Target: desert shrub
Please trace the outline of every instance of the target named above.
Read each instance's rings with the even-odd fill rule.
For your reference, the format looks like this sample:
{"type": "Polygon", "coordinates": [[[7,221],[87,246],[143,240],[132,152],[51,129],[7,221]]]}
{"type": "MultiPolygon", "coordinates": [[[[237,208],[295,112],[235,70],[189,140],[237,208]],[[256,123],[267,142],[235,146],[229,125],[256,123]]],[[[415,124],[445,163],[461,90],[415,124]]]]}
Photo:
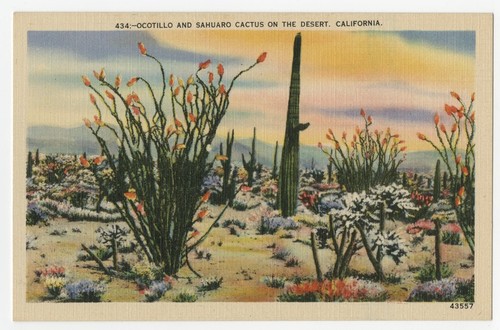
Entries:
{"type": "Polygon", "coordinates": [[[34,202],[30,202],[27,207],[26,220],[26,224],[29,225],[47,225],[49,220],[49,216],[42,210],[38,204],[34,202]]]}
{"type": "Polygon", "coordinates": [[[281,247],[276,247],[272,252],[272,256],[271,258],[285,261],[290,255],[291,253],[288,249],[281,247]]]}
{"type": "Polygon", "coordinates": [[[165,294],[167,290],[171,289],[171,284],[164,281],[153,281],[148,288],[144,290],[144,292],[145,298],[147,302],[152,302],[157,301],[162,298],[165,294]]]}
{"type": "Polygon", "coordinates": [[[88,280],[82,280],[77,282],[67,284],[65,287],[66,294],[69,301],[78,302],[99,302],[106,291],[106,287],[100,283],[88,280]]]}
{"type": "Polygon", "coordinates": [[[387,299],[387,293],[383,286],[377,283],[353,278],[347,278],[343,279],[327,280],[321,282],[316,281],[310,282],[306,282],[289,286],[284,292],[278,296],[278,301],[293,302],[312,302],[316,301],[335,302],[355,302],[378,301],[383,301],[387,299]]]}
{"type": "Polygon", "coordinates": [[[47,290],[48,293],[51,298],[55,298],[59,297],[65,285],[66,281],[64,277],[50,276],[49,276],[45,278],[44,282],[44,286],[47,290]]]}
{"type": "Polygon", "coordinates": [[[327,227],[327,223],[318,218],[314,218],[318,216],[306,214],[298,214],[293,217],[294,221],[303,225],[309,228],[314,228],[319,226],[323,227],[327,227]]]}
{"type": "Polygon", "coordinates": [[[290,232],[286,232],[286,233],[280,236],[280,238],[285,239],[291,239],[295,236],[290,232]]]}
{"type": "Polygon", "coordinates": [[[298,226],[292,218],[285,218],[277,216],[272,217],[262,216],[259,226],[257,230],[258,234],[262,235],[267,234],[273,234],[277,232],[280,228],[287,230],[293,230],[298,228],[298,226]]]}
{"type": "Polygon", "coordinates": [[[173,297],[172,301],[181,303],[184,302],[196,302],[197,300],[197,295],[193,293],[187,291],[183,291],[173,297]]]}
{"type": "Polygon", "coordinates": [[[35,236],[27,236],[26,239],[26,250],[35,250],[37,249],[36,244],[36,240],[39,239],[35,236]]]}
{"type": "Polygon", "coordinates": [[[131,276],[140,287],[149,287],[153,281],[157,280],[161,280],[163,277],[163,273],[160,267],[158,267],[145,261],[142,261],[135,264],[132,268],[131,272],[131,276]]]}
{"type": "Polygon", "coordinates": [[[199,292],[203,292],[215,290],[221,287],[223,280],[222,276],[219,278],[215,277],[211,277],[209,278],[203,279],[197,289],[199,292]]]}
{"type": "Polygon", "coordinates": [[[287,259],[285,263],[285,267],[295,267],[299,266],[300,262],[297,258],[293,257],[291,257],[287,259]]]}
{"type": "Polygon", "coordinates": [[[265,276],[263,279],[264,284],[266,284],[266,286],[273,288],[284,288],[286,282],[286,278],[282,277],[277,277],[273,275],[271,276],[265,276]]]}
{"type": "Polygon", "coordinates": [[[461,239],[461,231],[460,226],[454,223],[448,223],[441,228],[442,236],[442,242],[443,244],[454,245],[460,245],[462,244],[461,239]]]}
{"type": "Polygon", "coordinates": [[[39,269],[38,269],[34,271],[36,278],[36,280],[38,280],[50,277],[64,278],[66,276],[65,269],[64,267],[60,266],[51,266],[39,269]]]}
{"type": "Polygon", "coordinates": [[[438,281],[432,281],[423,283],[414,288],[410,294],[407,300],[413,302],[427,302],[436,301],[440,302],[461,301],[471,302],[474,301],[474,281],[454,278],[449,278],[438,281]]]}
{"type": "MultiPolygon", "coordinates": [[[[435,265],[433,264],[428,260],[426,260],[425,264],[421,267],[416,276],[416,279],[423,283],[424,282],[426,282],[431,281],[436,279],[436,272],[435,265]]],[[[453,275],[452,271],[447,264],[442,264],[441,267],[441,274],[442,278],[447,278],[453,275]]]]}
{"type": "Polygon", "coordinates": [[[225,220],[222,224],[222,227],[225,228],[229,227],[229,226],[233,225],[243,230],[246,229],[246,223],[238,219],[227,219],[229,220],[225,220]]]}
{"type": "Polygon", "coordinates": [[[452,245],[461,245],[461,238],[459,233],[457,233],[446,231],[444,231],[443,230],[441,239],[443,244],[452,245]]]}
{"type": "MultiPolygon", "coordinates": [[[[94,254],[100,259],[103,261],[105,261],[112,257],[113,253],[111,248],[103,247],[93,247],[95,248],[91,249],[94,254]]],[[[77,261],[92,261],[94,260],[88,253],[84,252],[80,252],[77,256],[77,261]]]]}
{"type": "Polygon", "coordinates": [[[244,200],[235,199],[233,202],[232,208],[235,210],[240,211],[244,211],[248,209],[248,205],[247,202],[243,201],[244,200]]]}
{"type": "Polygon", "coordinates": [[[71,221],[79,221],[83,220],[103,222],[113,222],[117,221],[122,220],[122,216],[117,212],[113,213],[103,212],[97,212],[97,211],[84,208],[75,207],[67,202],[61,202],[49,199],[45,199],[40,202],[40,206],[62,217],[66,218],[71,221]]]}
{"type": "Polygon", "coordinates": [[[195,249],[196,260],[197,259],[203,259],[210,260],[212,256],[211,252],[207,250],[203,249],[195,249]]]}
{"type": "Polygon", "coordinates": [[[54,236],[63,236],[67,234],[67,231],[65,230],[61,230],[56,229],[52,230],[49,234],[49,235],[54,236]]]}

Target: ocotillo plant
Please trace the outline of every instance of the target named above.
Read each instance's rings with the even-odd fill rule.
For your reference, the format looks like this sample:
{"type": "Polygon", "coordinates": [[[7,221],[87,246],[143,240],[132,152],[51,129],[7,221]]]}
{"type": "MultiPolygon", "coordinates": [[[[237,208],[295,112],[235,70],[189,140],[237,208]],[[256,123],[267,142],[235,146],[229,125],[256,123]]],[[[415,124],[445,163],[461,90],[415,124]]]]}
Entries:
{"type": "Polygon", "coordinates": [[[27,178],[31,178],[32,177],[33,169],[33,163],[32,152],[30,151],[28,152],[27,165],[26,176],[27,178]]]}
{"type": "Polygon", "coordinates": [[[301,36],[299,32],[295,37],[294,43],[291,79],[289,91],[289,96],[285,135],[284,143],[282,153],[282,158],[280,166],[278,195],[276,204],[281,211],[283,216],[287,217],[295,214],[297,206],[299,177],[299,133],[308,127],[310,123],[299,123],[300,79],[301,49],[301,36]]]}
{"type": "Polygon", "coordinates": [[[228,201],[232,201],[236,193],[235,188],[235,179],[233,175],[233,171],[231,169],[232,151],[234,140],[234,130],[232,130],[231,133],[227,132],[226,147],[226,151],[224,155],[223,146],[221,142],[220,149],[220,155],[225,157],[220,157],[220,161],[222,165],[223,169],[223,176],[221,198],[220,203],[225,205],[228,201]]]}
{"type": "Polygon", "coordinates": [[[338,183],[345,187],[348,192],[356,192],[367,191],[368,189],[377,185],[388,185],[398,180],[399,177],[398,168],[405,158],[400,155],[406,151],[406,146],[403,146],[404,141],[399,139],[399,134],[394,134],[388,127],[384,133],[378,130],[370,131],[373,121],[372,117],[366,115],[365,111],[361,109],[360,114],[364,121],[364,130],[356,126],[355,133],[351,141],[347,141],[347,133],[344,131],[341,138],[337,138],[333,131],[329,129],[326,135],[327,139],[333,142],[332,150],[328,151],[321,142],[318,145],[325,155],[332,161],[336,171],[338,183]]]}
{"type": "Polygon", "coordinates": [[[445,104],[444,109],[447,115],[451,119],[452,123],[449,131],[445,124],[441,121],[438,112],[434,116],[434,124],[437,137],[439,142],[437,144],[421,133],[417,133],[418,138],[430,144],[438,153],[449,175],[448,176],[451,202],[457,214],[457,219],[461,227],[466,240],[473,256],[475,249],[475,241],[474,237],[475,227],[475,145],[474,141],[475,129],[475,111],[473,111],[473,106],[475,99],[475,94],[471,94],[471,99],[468,107],[457,93],[451,91],[451,95],[460,105],[460,109],[453,105],[445,104]]]}
{"type": "Polygon", "coordinates": [[[251,148],[251,152],[249,152],[250,158],[247,162],[243,153],[242,155],[242,160],[243,166],[247,172],[248,176],[247,183],[249,187],[253,186],[254,179],[254,175],[258,170],[258,166],[256,158],[256,129],[254,126],[252,144],[251,148]]]}
{"type": "Polygon", "coordinates": [[[441,191],[441,177],[440,164],[440,160],[437,160],[435,170],[434,180],[433,193],[433,202],[437,202],[439,200],[441,191]]]}
{"type": "Polygon", "coordinates": [[[277,162],[278,152],[278,141],[276,141],[273,160],[273,165],[271,174],[271,178],[273,179],[277,179],[278,177],[278,166],[277,162]]]}
{"type": "MultiPolygon", "coordinates": [[[[186,265],[191,269],[188,256],[207,236],[224,211],[227,205],[203,234],[195,229],[197,223],[203,221],[208,212],[206,208],[199,209],[209,200],[209,192],[200,197],[200,188],[204,178],[212,167],[215,159],[209,160],[209,151],[219,125],[228,109],[234,83],[240,76],[265,60],[266,53],[261,54],[253,64],[241,71],[225,85],[224,68],[220,63],[217,69],[218,79],[214,79],[214,73],[205,71],[211,64],[210,60],[200,63],[197,72],[185,81],[177,76],[177,83],[174,75],[166,76],[162,63],[148,52],[143,43],[138,43],[140,54],[158,64],[162,79],[161,87],[155,89],[148,80],[141,76],[132,77],[125,86],[121,86],[121,77],[117,76],[113,83],[107,80],[104,69],[93,73],[98,82],[94,85],[86,75],[82,77],[84,83],[92,92],[89,99],[97,111],[93,123],[85,118],[84,122],[94,135],[108,160],[113,159],[108,145],[101,135],[102,130],[107,130],[117,139],[120,158],[119,163],[123,168],[127,190],[113,202],[127,224],[148,260],[160,267],[169,275],[176,274],[181,267],[186,265]],[[135,84],[144,84],[146,92],[140,96],[132,89],[135,84]],[[112,123],[105,122],[102,115],[105,110],[112,123]],[[149,97],[148,103],[141,101],[149,97]]],[[[117,177],[118,167],[113,161],[105,161],[112,176],[117,177]]]]}

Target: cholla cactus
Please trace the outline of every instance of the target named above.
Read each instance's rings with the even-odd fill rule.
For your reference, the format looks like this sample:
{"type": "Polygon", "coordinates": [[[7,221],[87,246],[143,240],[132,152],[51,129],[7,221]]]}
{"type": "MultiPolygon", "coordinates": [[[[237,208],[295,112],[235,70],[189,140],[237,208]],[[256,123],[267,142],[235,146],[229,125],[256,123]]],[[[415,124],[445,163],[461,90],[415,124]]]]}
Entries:
{"type": "MultiPolygon", "coordinates": [[[[210,194],[201,196],[199,189],[217,157],[209,160],[209,150],[221,121],[228,110],[232,91],[237,78],[265,60],[265,52],[251,65],[229,80],[225,80],[223,64],[218,64],[216,80],[213,73],[204,71],[212,64],[210,60],[200,63],[197,71],[185,80],[172,74],[168,77],[161,62],[148,52],[144,44],[138,43],[140,55],[157,62],[163,82],[157,91],[147,79],[139,75],[131,78],[124,87],[119,76],[110,83],[103,68],[93,73],[98,83],[94,84],[86,75],[82,77],[83,83],[91,90],[90,101],[97,111],[92,121],[84,118],[84,123],[98,141],[104,155],[103,166],[110,168],[115,179],[112,183],[116,188],[117,195],[113,202],[125,221],[150,262],[162,267],[165,273],[171,275],[176,274],[181,267],[188,264],[187,257],[207,236],[213,225],[202,235],[193,228],[197,222],[202,221],[205,214],[198,209],[208,201],[210,194]],[[118,160],[114,161],[108,144],[102,134],[103,130],[109,132],[118,142],[118,160]],[[133,90],[135,84],[143,84],[147,91],[143,96],[133,90]],[[108,114],[112,122],[106,122],[104,112],[108,114]],[[128,186],[121,192],[123,182],[128,186]],[[116,180],[121,174],[123,180],[116,180]]],[[[82,155],[81,161],[85,166],[89,162],[82,155]]]]}
{"type": "Polygon", "coordinates": [[[382,257],[389,256],[398,264],[402,257],[406,255],[407,249],[404,241],[394,232],[385,232],[382,219],[388,218],[395,219],[399,216],[409,216],[409,212],[416,209],[410,198],[410,193],[399,186],[394,184],[389,186],[376,186],[367,193],[364,191],[360,193],[347,193],[342,200],[343,208],[330,210],[330,229],[335,251],[337,255],[337,260],[333,275],[341,277],[348,265],[352,251],[348,251],[343,248],[346,240],[355,247],[363,246],[380,280],[384,281],[385,277],[382,267],[382,257]],[[340,242],[337,237],[341,237],[340,242]]]}

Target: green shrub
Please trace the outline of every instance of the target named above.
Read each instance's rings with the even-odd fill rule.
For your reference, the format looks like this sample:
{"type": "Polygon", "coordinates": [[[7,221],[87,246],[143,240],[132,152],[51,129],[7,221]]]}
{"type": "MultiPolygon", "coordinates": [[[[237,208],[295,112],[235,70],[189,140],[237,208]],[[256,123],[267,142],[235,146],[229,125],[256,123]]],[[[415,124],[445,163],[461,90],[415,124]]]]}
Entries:
{"type": "MultiPolygon", "coordinates": [[[[435,265],[433,264],[428,260],[427,260],[424,265],[425,266],[421,267],[417,275],[416,274],[416,279],[420,281],[422,283],[434,280],[436,279],[436,272],[435,265]]],[[[448,265],[443,263],[441,266],[441,274],[442,278],[446,278],[452,276],[453,272],[452,271],[449,267],[448,265]]]]}

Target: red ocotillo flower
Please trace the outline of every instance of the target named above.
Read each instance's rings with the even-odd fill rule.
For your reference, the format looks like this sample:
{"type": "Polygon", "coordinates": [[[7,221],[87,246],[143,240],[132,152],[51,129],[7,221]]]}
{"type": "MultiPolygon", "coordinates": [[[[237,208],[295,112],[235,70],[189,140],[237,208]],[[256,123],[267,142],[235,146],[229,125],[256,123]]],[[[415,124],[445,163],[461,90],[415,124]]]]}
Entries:
{"type": "Polygon", "coordinates": [[[452,91],[450,93],[452,97],[453,97],[459,101],[462,99],[460,97],[456,92],[452,91]]]}
{"type": "Polygon", "coordinates": [[[120,87],[121,83],[121,76],[119,75],[117,75],[115,79],[115,88],[119,89],[118,88],[120,87]]]}
{"type": "Polygon", "coordinates": [[[108,98],[112,100],[116,99],[115,98],[114,96],[110,91],[106,90],[105,93],[108,98]]]}
{"type": "Polygon", "coordinates": [[[79,161],[80,159],[80,163],[83,167],[87,168],[90,167],[90,164],[87,159],[82,156],[80,156],[79,161]]]}
{"type": "Polygon", "coordinates": [[[87,118],[83,118],[83,121],[86,127],[90,128],[91,127],[91,123],[89,119],[87,118]]]}
{"type": "Polygon", "coordinates": [[[189,120],[193,123],[195,123],[197,118],[193,113],[189,113],[189,120]]]}
{"type": "Polygon", "coordinates": [[[219,76],[223,76],[224,74],[224,68],[222,64],[220,62],[217,67],[218,72],[219,76]]]}
{"type": "Polygon", "coordinates": [[[209,72],[208,75],[208,83],[211,84],[212,84],[214,77],[213,72],[209,72]]]}
{"type": "Polygon", "coordinates": [[[139,50],[141,54],[141,55],[145,55],[147,54],[147,50],[142,42],[139,42],[138,45],[139,50]]]}
{"type": "Polygon", "coordinates": [[[455,160],[456,164],[460,164],[461,162],[462,157],[459,153],[459,156],[458,154],[455,160]]]}
{"type": "Polygon", "coordinates": [[[95,105],[96,103],[96,99],[94,95],[93,94],[89,94],[89,96],[91,103],[95,105]]]}
{"type": "Polygon", "coordinates": [[[174,75],[172,74],[170,74],[169,78],[169,82],[168,82],[170,87],[172,87],[174,84],[174,75]]]}
{"type": "Polygon", "coordinates": [[[454,123],[451,128],[451,132],[454,133],[457,129],[458,127],[456,123],[454,123]]]}
{"type": "Polygon", "coordinates": [[[225,86],[224,84],[221,84],[219,88],[219,92],[220,94],[224,94],[226,93],[225,86]]]}
{"type": "Polygon", "coordinates": [[[199,70],[205,69],[211,64],[211,60],[209,59],[205,61],[200,63],[199,66],[199,70]]]}
{"type": "Polygon", "coordinates": [[[202,196],[201,200],[203,203],[207,202],[209,200],[211,193],[212,192],[208,191],[202,196]]]}
{"type": "Polygon", "coordinates": [[[127,86],[130,87],[134,85],[137,81],[138,80],[137,77],[133,77],[127,82],[127,86]]]}
{"type": "Polygon", "coordinates": [[[173,94],[175,96],[177,96],[179,94],[180,90],[180,86],[177,86],[174,91],[173,94]]]}
{"type": "Polygon", "coordinates": [[[420,140],[425,140],[427,139],[425,135],[419,132],[418,131],[417,136],[420,140]]]}
{"type": "Polygon", "coordinates": [[[467,167],[468,166],[462,166],[461,170],[464,176],[468,176],[469,175],[469,171],[467,167]]]}
{"type": "Polygon", "coordinates": [[[261,63],[265,61],[267,54],[267,52],[264,52],[258,57],[256,62],[259,63],[261,63]]]}
{"type": "Polygon", "coordinates": [[[442,123],[441,122],[440,129],[443,133],[446,133],[446,128],[444,124],[442,123]]]}
{"type": "Polygon", "coordinates": [[[360,113],[361,116],[364,117],[366,116],[366,114],[364,110],[364,109],[361,108],[360,113]]]}
{"type": "Polygon", "coordinates": [[[101,68],[101,71],[99,73],[94,70],[93,73],[96,79],[100,81],[103,81],[105,79],[106,75],[104,69],[105,68],[101,68]]]}
{"type": "Polygon", "coordinates": [[[440,120],[439,116],[436,112],[434,116],[434,121],[435,125],[438,125],[439,124],[439,120],[440,120]]]}
{"type": "Polygon", "coordinates": [[[186,99],[188,103],[192,103],[193,99],[193,96],[190,90],[187,95],[186,99]]]}
{"type": "Polygon", "coordinates": [[[91,84],[91,83],[88,77],[84,75],[82,75],[82,80],[85,86],[89,87],[91,84]]]}

